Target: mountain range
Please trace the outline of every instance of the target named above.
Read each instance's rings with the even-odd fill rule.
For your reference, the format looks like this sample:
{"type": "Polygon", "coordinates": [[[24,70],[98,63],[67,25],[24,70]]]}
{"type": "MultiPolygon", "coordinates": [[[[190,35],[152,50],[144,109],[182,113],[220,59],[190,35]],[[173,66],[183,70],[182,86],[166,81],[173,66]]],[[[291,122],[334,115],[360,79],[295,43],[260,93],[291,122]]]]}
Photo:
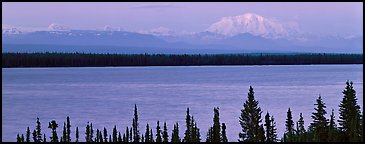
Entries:
{"type": "Polygon", "coordinates": [[[362,53],[363,41],[363,36],[342,37],[334,36],[315,36],[306,34],[300,30],[299,24],[292,22],[283,22],[251,13],[247,13],[239,16],[224,17],[212,24],[204,32],[186,33],[179,33],[164,27],[160,27],[149,31],[137,32],[132,32],[117,28],[105,26],[103,30],[75,30],[59,24],[51,24],[47,29],[27,31],[20,28],[7,25],[2,25],[2,38],[3,52],[79,52],[102,53],[233,53],[256,52],[281,52],[302,52],[325,53],[362,53]]]}

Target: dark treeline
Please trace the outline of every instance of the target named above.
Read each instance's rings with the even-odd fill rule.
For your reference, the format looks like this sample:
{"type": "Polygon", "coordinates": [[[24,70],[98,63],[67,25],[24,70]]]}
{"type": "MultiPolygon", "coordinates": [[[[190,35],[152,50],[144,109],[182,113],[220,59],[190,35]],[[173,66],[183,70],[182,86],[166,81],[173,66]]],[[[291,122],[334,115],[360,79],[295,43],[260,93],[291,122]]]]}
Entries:
{"type": "Polygon", "coordinates": [[[186,54],[182,55],[168,54],[96,54],[74,53],[2,53],[2,68],[15,67],[88,67],[111,66],[183,66],[206,65],[288,65],[311,64],[362,64],[362,54],[286,54],[202,54],[196,54],[190,55],[186,54]]]}
{"type": "MultiPolygon", "coordinates": [[[[255,99],[253,88],[250,86],[247,99],[245,101],[238,120],[241,126],[242,131],[238,134],[240,142],[363,142],[363,116],[360,107],[357,103],[356,92],[353,88],[353,82],[347,81],[345,89],[343,91],[343,98],[339,105],[339,116],[336,125],[336,118],[332,109],[329,120],[325,117],[327,113],[325,104],[319,94],[314,105],[314,110],[311,115],[312,121],[306,130],[301,112],[299,120],[293,120],[292,111],[288,108],[285,124],[286,130],[280,139],[276,130],[276,123],[273,115],[267,112],[263,118],[262,111],[258,104],[260,103],[255,99]]],[[[63,127],[53,120],[47,126],[52,130],[52,134],[46,134],[41,132],[41,121],[37,117],[36,126],[32,133],[28,126],[25,134],[17,134],[17,142],[78,142],[82,139],[87,142],[204,142],[201,138],[200,130],[194,118],[190,113],[189,108],[186,109],[185,130],[182,137],[180,137],[179,123],[175,123],[172,129],[167,127],[166,122],[157,121],[157,125],[154,129],[147,123],[145,128],[145,132],[143,133],[138,121],[138,112],[136,104],[134,110],[134,116],[132,120],[132,126],[118,129],[115,124],[113,129],[108,131],[105,127],[101,129],[94,130],[93,123],[89,122],[83,130],[76,126],[71,130],[70,118],[67,117],[60,136],[56,129],[63,127]],[[85,137],[80,137],[82,133],[85,137]]],[[[219,107],[213,108],[213,123],[207,132],[205,142],[228,142],[226,124],[220,122],[219,107]]]]}

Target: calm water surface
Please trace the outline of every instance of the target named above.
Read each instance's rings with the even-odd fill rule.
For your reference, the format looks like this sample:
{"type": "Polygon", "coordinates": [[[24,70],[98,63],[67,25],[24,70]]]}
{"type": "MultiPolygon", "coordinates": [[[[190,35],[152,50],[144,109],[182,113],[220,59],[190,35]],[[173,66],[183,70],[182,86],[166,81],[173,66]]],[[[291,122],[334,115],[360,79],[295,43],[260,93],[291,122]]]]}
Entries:
{"type": "Polygon", "coordinates": [[[320,94],[327,106],[328,118],[331,110],[335,109],[336,119],[338,118],[338,106],[343,96],[342,94],[346,80],[353,80],[359,104],[363,109],[363,65],[296,65],[294,66],[232,66],[166,67],[110,67],[88,68],[26,68],[2,69],[2,141],[15,141],[17,133],[25,133],[27,126],[34,130],[36,123],[36,117],[39,117],[42,124],[42,131],[49,137],[51,132],[47,123],[54,119],[59,123],[58,136],[62,136],[62,129],[66,116],[70,116],[72,128],[72,140],[75,138],[75,127],[79,125],[80,139],[84,140],[85,127],[88,121],[92,122],[94,129],[106,127],[110,133],[115,123],[118,129],[125,133],[125,127],[132,124],[134,104],[137,104],[139,113],[140,132],[144,134],[147,121],[155,129],[157,120],[166,121],[170,137],[174,122],[179,122],[180,130],[181,138],[185,130],[185,121],[186,108],[190,106],[190,112],[196,120],[202,136],[202,140],[205,141],[206,132],[213,122],[213,107],[219,107],[221,122],[226,123],[228,139],[232,141],[237,141],[240,130],[239,119],[240,112],[247,97],[249,86],[253,86],[255,93],[255,97],[263,111],[262,119],[268,110],[274,116],[277,124],[278,134],[280,138],[285,130],[286,111],[290,106],[295,121],[299,120],[299,113],[303,113],[306,127],[311,121],[310,115],[313,111],[315,100],[320,94]]]}

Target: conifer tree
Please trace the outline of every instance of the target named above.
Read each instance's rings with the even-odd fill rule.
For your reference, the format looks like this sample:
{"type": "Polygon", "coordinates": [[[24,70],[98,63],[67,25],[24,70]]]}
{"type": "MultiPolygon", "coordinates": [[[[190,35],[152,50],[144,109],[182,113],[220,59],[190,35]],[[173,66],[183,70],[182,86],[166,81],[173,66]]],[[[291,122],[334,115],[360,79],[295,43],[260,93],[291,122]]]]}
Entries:
{"type": "Polygon", "coordinates": [[[137,107],[135,103],[134,113],[133,124],[132,123],[133,131],[133,141],[135,142],[139,142],[140,140],[140,136],[138,128],[139,127],[138,120],[138,116],[137,107]]]}
{"type": "Polygon", "coordinates": [[[289,108],[287,112],[287,118],[285,124],[286,122],[285,126],[286,124],[286,131],[284,135],[285,135],[285,142],[293,142],[294,132],[294,123],[292,118],[292,114],[290,108],[289,108]]]}
{"type": "Polygon", "coordinates": [[[330,118],[328,132],[328,141],[331,142],[336,142],[337,140],[337,136],[338,132],[336,123],[335,122],[334,110],[333,108],[330,116],[330,118]]]}
{"type": "Polygon", "coordinates": [[[24,142],[24,134],[22,134],[20,140],[22,142],[24,142]]]}
{"type": "Polygon", "coordinates": [[[184,142],[191,142],[191,125],[190,121],[191,123],[191,118],[189,112],[189,108],[187,108],[186,121],[186,129],[184,134],[185,134],[183,141],[184,142]]]}
{"type": "Polygon", "coordinates": [[[181,142],[179,135],[179,128],[178,123],[177,121],[175,125],[174,123],[174,129],[173,129],[171,137],[172,137],[171,140],[171,142],[181,142]]]}
{"type": "Polygon", "coordinates": [[[221,142],[221,131],[220,127],[221,128],[219,120],[219,107],[215,108],[214,109],[214,115],[213,122],[212,137],[213,135],[212,139],[212,142],[221,142]]]}
{"type": "Polygon", "coordinates": [[[120,131],[118,134],[118,138],[117,142],[122,142],[122,139],[120,131]]]}
{"type": "Polygon", "coordinates": [[[99,134],[99,130],[97,129],[96,133],[96,137],[95,142],[100,142],[99,139],[100,139],[99,134]]]}
{"type": "Polygon", "coordinates": [[[21,142],[21,139],[18,132],[17,137],[17,141],[15,142],[21,142]]]}
{"type": "Polygon", "coordinates": [[[303,113],[300,113],[300,117],[297,123],[297,133],[298,141],[301,142],[305,142],[306,140],[306,131],[304,125],[304,120],[302,114],[303,113]]]}
{"type": "Polygon", "coordinates": [[[130,138],[129,137],[131,143],[132,141],[133,143],[132,139],[132,135],[133,137],[132,132],[132,126],[129,130],[129,134],[130,138]]]}
{"type": "Polygon", "coordinates": [[[62,136],[63,140],[62,138],[63,142],[67,142],[67,135],[66,128],[66,124],[64,121],[63,134],[62,136]]]}
{"type": "Polygon", "coordinates": [[[103,142],[102,131],[101,129],[99,132],[99,141],[102,142],[103,142]]]}
{"type": "Polygon", "coordinates": [[[91,136],[91,132],[89,122],[87,122],[85,134],[85,138],[86,142],[91,142],[91,138],[92,140],[91,136]]]}
{"type": "Polygon", "coordinates": [[[157,121],[156,134],[156,142],[160,142],[158,143],[162,142],[161,131],[159,123],[159,121],[157,121]]]}
{"type": "Polygon", "coordinates": [[[126,136],[125,132],[123,135],[122,142],[127,142],[126,136]]]}
{"type": "Polygon", "coordinates": [[[206,142],[213,142],[213,127],[210,127],[207,133],[206,140],[206,142]]]}
{"type": "Polygon", "coordinates": [[[109,142],[112,142],[112,138],[110,134],[109,137],[109,142]]]}
{"type": "Polygon", "coordinates": [[[339,106],[339,121],[338,119],[339,124],[339,128],[343,134],[343,141],[349,141],[353,142],[362,141],[361,136],[360,120],[361,120],[360,106],[357,103],[356,92],[353,87],[353,82],[351,81],[352,82],[346,81],[346,86],[342,93],[344,94],[344,96],[339,106]]]}
{"type": "Polygon", "coordinates": [[[259,129],[258,136],[258,141],[260,142],[264,142],[266,138],[265,137],[265,131],[263,126],[262,123],[259,129]]]}
{"type": "Polygon", "coordinates": [[[117,133],[116,124],[113,129],[113,134],[112,139],[113,137],[113,142],[117,142],[117,133]]]}
{"type": "Polygon", "coordinates": [[[163,142],[168,142],[168,135],[166,122],[164,122],[164,128],[162,136],[163,134],[163,142]]]}
{"type": "Polygon", "coordinates": [[[226,127],[225,123],[222,123],[222,142],[228,142],[227,136],[226,133],[226,127]]]}
{"type": "Polygon", "coordinates": [[[30,142],[30,131],[29,127],[27,127],[26,136],[26,142],[30,142]]]}
{"type": "Polygon", "coordinates": [[[93,126],[91,122],[90,124],[90,142],[93,142],[93,135],[94,137],[93,132],[93,126]]]}
{"type": "Polygon", "coordinates": [[[70,137],[71,133],[71,128],[70,119],[68,115],[67,117],[67,123],[66,128],[67,126],[67,142],[71,142],[71,135],[70,137]]]}
{"type": "Polygon", "coordinates": [[[37,118],[37,124],[36,128],[37,142],[42,142],[43,141],[41,131],[41,124],[38,117],[37,118]]]}
{"type": "Polygon", "coordinates": [[[76,136],[75,136],[76,138],[76,142],[80,141],[79,140],[79,131],[77,126],[76,129],[76,136]]]}
{"type": "Polygon", "coordinates": [[[108,142],[108,137],[107,130],[104,126],[103,135],[104,133],[104,142],[108,142]]]}
{"type": "Polygon", "coordinates": [[[151,142],[149,138],[150,138],[150,130],[148,122],[146,126],[145,136],[145,140],[143,141],[147,142],[151,142]]]}
{"type": "Polygon", "coordinates": [[[53,142],[58,142],[58,138],[56,130],[58,126],[58,125],[55,120],[52,120],[49,124],[48,129],[49,127],[52,131],[52,137],[50,137],[52,143],[53,142]]]}
{"type": "Polygon", "coordinates": [[[151,127],[150,132],[150,139],[149,137],[150,141],[150,142],[154,142],[153,136],[153,132],[151,127]]]}
{"type": "Polygon", "coordinates": [[[33,140],[34,142],[38,142],[37,138],[37,134],[35,129],[32,134],[33,136],[33,140]]]}
{"type": "Polygon", "coordinates": [[[239,141],[255,142],[259,142],[258,135],[260,127],[261,119],[261,113],[262,113],[261,109],[258,105],[258,100],[257,102],[254,98],[254,92],[252,87],[250,86],[249,90],[248,97],[243,106],[243,109],[241,110],[240,123],[242,130],[241,134],[240,132],[239,135],[239,141]]]}
{"type": "Polygon", "coordinates": [[[126,142],[130,142],[129,137],[130,137],[129,134],[129,129],[130,128],[126,127],[126,142]]]}
{"type": "Polygon", "coordinates": [[[199,128],[197,126],[196,121],[195,123],[194,118],[192,115],[191,120],[191,127],[192,125],[191,130],[191,141],[194,142],[200,142],[201,138],[200,140],[200,135],[199,128]]]}
{"type": "Polygon", "coordinates": [[[270,118],[270,115],[267,111],[267,114],[265,116],[265,123],[264,125],[266,129],[266,142],[276,142],[277,137],[276,134],[276,129],[274,123],[274,119],[272,115],[270,118]]]}
{"type": "Polygon", "coordinates": [[[143,143],[145,138],[144,137],[143,133],[142,135],[141,142],[143,143]]]}
{"type": "Polygon", "coordinates": [[[327,129],[328,131],[328,121],[325,116],[326,114],[325,108],[326,108],[325,104],[322,100],[320,94],[316,101],[316,104],[313,104],[317,107],[313,109],[316,111],[312,113],[312,115],[313,123],[311,123],[311,127],[313,128],[314,137],[313,140],[315,141],[324,142],[327,140],[328,134],[327,129]]]}

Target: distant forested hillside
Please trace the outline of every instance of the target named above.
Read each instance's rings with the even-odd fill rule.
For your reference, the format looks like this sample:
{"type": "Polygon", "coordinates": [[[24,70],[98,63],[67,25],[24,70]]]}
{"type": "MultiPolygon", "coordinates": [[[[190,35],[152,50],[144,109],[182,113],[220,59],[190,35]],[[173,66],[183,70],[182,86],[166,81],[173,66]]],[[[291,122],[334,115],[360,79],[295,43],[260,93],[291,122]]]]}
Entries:
{"type": "Polygon", "coordinates": [[[108,54],[74,53],[2,53],[2,68],[19,67],[90,67],[113,66],[188,66],[211,65],[292,65],[315,64],[363,64],[363,54],[335,54],[313,53],[285,54],[274,54],[266,53],[252,54],[254,53],[246,54],[203,54],[205,55],[197,54],[183,54],[179,55],[171,54],[108,54]]]}

